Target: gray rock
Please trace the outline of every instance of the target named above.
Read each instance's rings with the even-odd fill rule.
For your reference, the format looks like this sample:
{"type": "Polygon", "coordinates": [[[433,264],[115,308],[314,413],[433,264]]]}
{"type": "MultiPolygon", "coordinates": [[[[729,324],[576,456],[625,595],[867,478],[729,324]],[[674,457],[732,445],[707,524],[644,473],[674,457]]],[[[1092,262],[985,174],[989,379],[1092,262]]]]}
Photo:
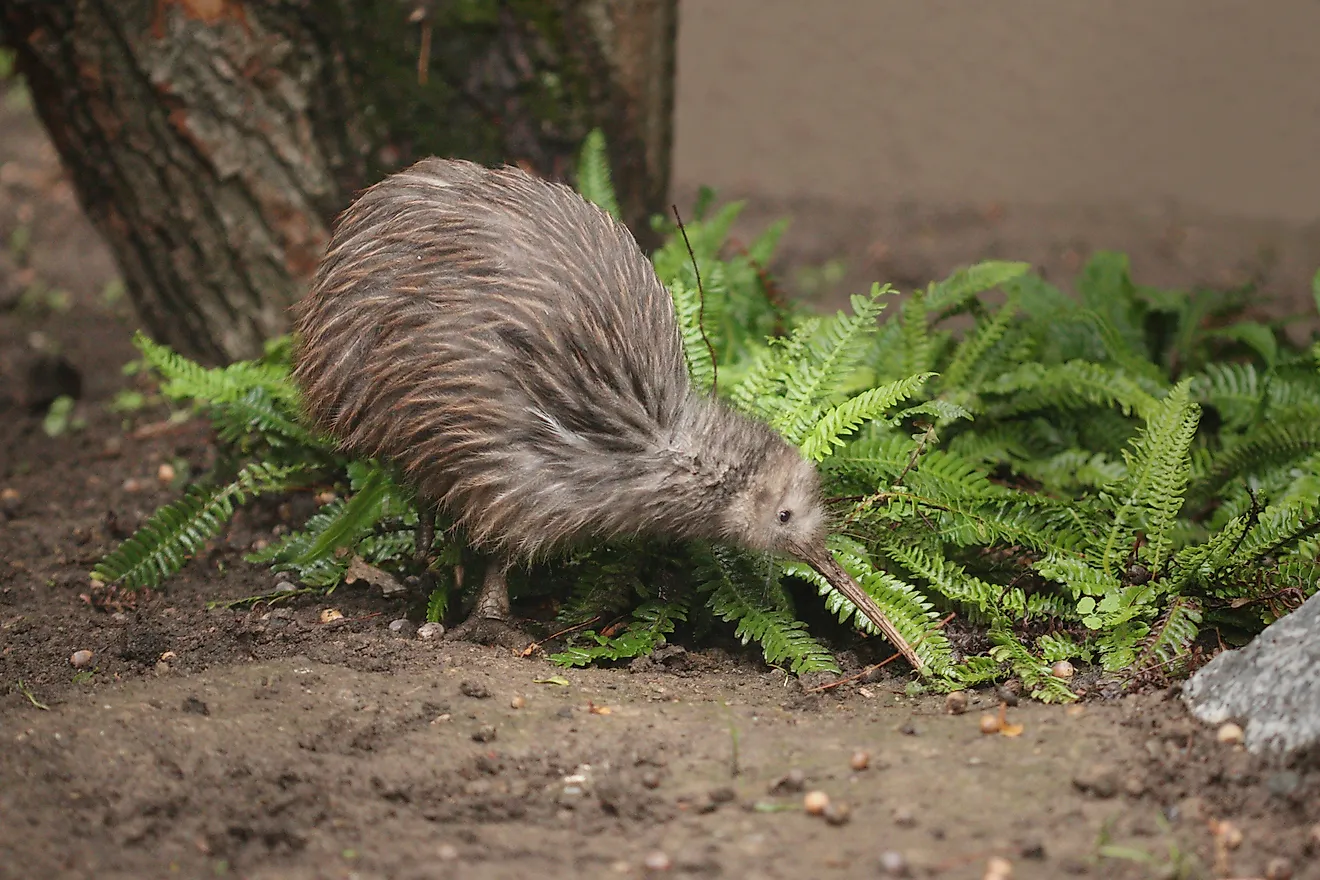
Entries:
{"type": "Polygon", "coordinates": [[[1253,753],[1273,752],[1287,754],[1320,747],[1320,595],[1313,596],[1294,612],[1268,626],[1253,642],[1240,649],[1223,652],[1196,674],[1183,686],[1183,697],[1195,717],[1208,724],[1219,724],[1231,720],[1243,722],[1246,748],[1253,753]]]}

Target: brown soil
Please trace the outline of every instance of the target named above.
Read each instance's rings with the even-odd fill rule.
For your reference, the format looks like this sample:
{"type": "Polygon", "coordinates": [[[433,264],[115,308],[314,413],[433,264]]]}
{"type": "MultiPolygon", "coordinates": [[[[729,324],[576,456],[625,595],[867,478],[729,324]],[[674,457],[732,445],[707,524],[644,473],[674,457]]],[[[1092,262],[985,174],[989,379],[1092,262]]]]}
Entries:
{"type": "Polygon", "coordinates": [[[881,854],[899,853],[916,876],[982,877],[992,856],[1011,860],[1015,877],[1264,876],[1270,859],[1287,859],[1294,877],[1320,878],[1320,771],[1265,766],[1191,721],[1170,692],[1089,701],[1072,708],[1021,705],[1008,711],[1021,736],[982,735],[979,716],[998,708],[993,692],[974,694],[967,714],[948,715],[941,698],[904,696],[906,679],[888,669],[876,680],[810,693],[748,652],[704,647],[637,669],[559,670],[543,658],[519,658],[497,649],[392,636],[388,622],[417,610],[356,587],[275,609],[209,609],[207,603],[269,591],[273,578],[240,558],[291,512],[274,506],[240,517],[230,534],[159,593],[126,598],[96,594],[85,574],[104,551],[177,490],[158,480],[159,466],[204,468],[211,447],[200,424],[143,432],[160,413],[117,415],[106,404],[133,381],[121,375],[134,322],[125,305],[106,301],[115,269],[79,210],[35,122],[11,100],[0,113],[0,242],[30,228],[27,254],[0,248],[0,538],[0,878],[162,877],[347,878],[641,876],[658,851],[676,875],[741,877],[882,876],[881,854]],[[81,374],[80,429],[47,437],[25,371],[35,357],[62,352],[81,374]],[[837,825],[802,812],[802,795],[773,785],[793,769],[850,809],[847,823],[837,825]],[[1242,833],[1241,847],[1217,853],[1213,830],[1223,819],[1242,833]],[[850,769],[856,749],[870,753],[867,769],[850,769]],[[328,606],[344,613],[338,624],[318,622],[328,606]],[[71,655],[91,650],[90,666],[74,669],[71,655]]]}

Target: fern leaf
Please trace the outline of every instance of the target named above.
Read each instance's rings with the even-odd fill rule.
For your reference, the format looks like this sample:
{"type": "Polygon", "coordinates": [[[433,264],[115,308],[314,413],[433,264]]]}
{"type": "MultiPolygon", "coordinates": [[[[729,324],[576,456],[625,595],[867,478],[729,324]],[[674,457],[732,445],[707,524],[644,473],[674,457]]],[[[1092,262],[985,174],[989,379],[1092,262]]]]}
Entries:
{"type": "Polygon", "coordinates": [[[925,296],[925,306],[929,311],[938,312],[955,309],[973,296],[1005,285],[1022,277],[1031,269],[1030,264],[1023,262],[996,261],[990,260],[956,271],[944,280],[931,285],[925,296]]]}
{"type": "Polygon", "coordinates": [[[1229,445],[1212,459],[1206,472],[1196,479],[1189,493],[1190,497],[1199,501],[1208,499],[1228,481],[1261,473],[1268,468],[1284,464],[1320,450],[1320,422],[1314,421],[1298,423],[1271,420],[1229,445]]]}
{"type": "Polygon", "coordinates": [[[131,589],[155,586],[182,568],[208,541],[221,533],[233,514],[236,504],[243,504],[249,496],[287,491],[302,473],[299,467],[279,467],[256,463],[245,466],[231,483],[217,487],[194,487],[182,498],[161,508],[129,538],[93,568],[93,577],[99,581],[119,583],[131,589]]]}
{"type": "Polygon", "coordinates": [[[1001,419],[1039,409],[1085,409],[1097,406],[1116,406],[1126,415],[1134,412],[1147,419],[1157,406],[1155,398],[1126,375],[1109,367],[1087,361],[1075,360],[1051,367],[1038,362],[1026,363],[982,388],[983,395],[1001,395],[1005,398],[987,411],[992,418],[1001,419]]]}
{"type": "Polygon", "coordinates": [[[604,133],[599,129],[593,129],[585,138],[581,148],[577,170],[577,189],[582,196],[607,212],[617,220],[622,218],[612,181],[608,153],[604,133]]]}
{"type": "Polygon", "coordinates": [[[1185,597],[1174,597],[1153,625],[1140,650],[1134,665],[1141,670],[1156,664],[1168,670],[1174,661],[1187,655],[1199,632],[1202,616],[1201,604],[1197,600],[1185,597]]]}
{"type": "Polygon", "coordinates": [[[700,290],[681,281],[676,281],[669,287],[674,303],[686,362],[693,387],[701,393],[709,392],[714,383],[716,371],[710,344],[703,328],[704,317],[700,290]]]}
{"type": "Polygon", "coordinates": [[[381,509],[391,492],[397,491],[383,469],[373,468],[351,498],[338,510],[338,515],[328,521],[312,542],[298,556],[289,560],[294,566],[303,567],[317,560],[326,559],[338,548],[350,546],[371,529],[379,521],[381,509]]]}
{"type": "Polygon", "coordinates": [[[1015,674],[1030,691],[1033,698],[1049,703],[1073,702],[1078,698],[1061,680],[1052,674],[1051,664],[1032,654],[1016,637],[1013,633],[1002,627],[993,627],[988,635],[994,644],[989,655],[996,661],[1009,664],[1015,674]]]}
{"type": "Polygon", "coordinates": [[[219,368],[206,368],[174,352],[166,346],[156,343],[140,331],[134,335],[133,344],[142,353],[145,363],[165,380],[161,388],[162,393],[174,400],[194,399],[209,404],[231,403],[251,390],[260,388],[273,398],[280,400],[295,412],[297,407],[297,390],[290,380],[287,367],[275,362],[241,361],[219,368]]]}
{"type": "Polygon", "coordinates": [[[806,626],[789,612],[767,603],[762,589],[755,586],[734,554],[722,548],[712,548],[708,557],[699,568],[697,575],[702,589],[710,591],[708,606],[717,617],[728,622],[737,621],[735,635],[745,645],[754,640],[760,644],[767,663],[777,666],[786,664],[792,672],[799,675],[809,672],[840,672],[832,655],[808,633],[806,626]]]}
{"type": "Polygon", "coordinates": [[[844,443],[841,437],[857,430],[864,423],[881,418],[895,404],[914,395],[933,374],[925,373],[869,389],[830,409],[821,417],[802,441],[799,448],[804,456],[810,460],[819,462],[827,456],[834,447],[843,447],[844,443]]]}
{"type": "MultiPolygon", "coordinates": [[[[942,675],[952,662],[952,651],[947,638],[939,628],[933,605],[919,590],[889,573],[873,566],[864,548],[854,542],[836,537],[833,541],[836,559],[876,604],[916,653],[930,673],[936,676],[942,675]]],[[[791,562],[784,564],[784,572],[813,584],[826,601],[826,608],[837,617],[840,623],[851,623],[872,636],[879,632],[868,619],[859,613],[853,603],[835,589],[815,570],[803,563],[791,562]]]]}
{"type": "MultiPolygon", "coordinates": [[[[852,298],[853,314],[842,313],[816,324],[815,331],[806,336],[797,351],[806,348],[805,357],[789,359],[785,376],[783,403],[771,420],[771,425],[793,445],[801,445],[829,404],[829,398],[838,393],[848,374],[854,370],[866,352],[865,338],[876,331],[876,319],[885,306],[878,298],[890,291],[875,284],[869,297],[856,296],[852,298]]],[[[791,341],[784,357],[791,358],[795,350],[791,341]]]]}
{"type": "Polygon", "coordinates": [[[1156,572],[1163,566],[1171,545],[1170,530],[1184,502],[1184,495],[1191,470],[1188,452],[1199,421],[1199,407],[1190,400],[1191,379],[1185,379],[1156,408],[1125,454],[1128,477],[1111,492],[1117,502],[1113,523],[1100,550],[1102,568],[1107,574],[1117,570],[1130,553],[1137,528],[1144,525],[1147,543],[1142,548],[1142,555],[1156,572]]]}
{"type": "Polygon", "coordinates": [[[991,320],[980,324],[955,350],[952,359],[944,372],[945,388],[963,389],[972,373],[986,355],[1007,333],[1016,315],[1018,306],[1015,298],[1010,298],[996,313],[991,320]]]}
{"type": "Polygon", "coordinates": [[[588,640],[595,642],[591,645],[571,644],[564,651],[551,655],[551,660],[566,667],[584,666],[604,660],[614,661],[648,655],[666,642],[666,636],[674,631],[677,622],[686,620],[687,612],[686,601],[665,602],[651,601],[634,610],[633,619],[621,635],[608,637],[592,631],[581,634],[577,641],[588,640]]]}

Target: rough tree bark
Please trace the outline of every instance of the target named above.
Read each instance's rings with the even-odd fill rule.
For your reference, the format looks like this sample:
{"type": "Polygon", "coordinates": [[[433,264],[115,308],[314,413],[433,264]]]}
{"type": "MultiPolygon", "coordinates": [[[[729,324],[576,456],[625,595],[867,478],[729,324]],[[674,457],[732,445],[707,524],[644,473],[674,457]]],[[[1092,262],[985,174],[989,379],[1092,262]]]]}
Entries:
{"type": "Polygon", "coordinates": [[[590,128],[600,126],[609,140],[621,210],[645,247],[652,243],[648,218],[665,207],[670,156],[677,0],[0,0],[0,37],[14,49],[40,115],[71,175],[83,206],[116,254],[142,321],[155,338],[211,363],[255,355],[265,339],[287,328],[286,311],[313,270],[334,217],[362,187],[424,155],[462,156],[487,163],[512,162],[550,177],[571,178],[576,150],[590,128]]]}

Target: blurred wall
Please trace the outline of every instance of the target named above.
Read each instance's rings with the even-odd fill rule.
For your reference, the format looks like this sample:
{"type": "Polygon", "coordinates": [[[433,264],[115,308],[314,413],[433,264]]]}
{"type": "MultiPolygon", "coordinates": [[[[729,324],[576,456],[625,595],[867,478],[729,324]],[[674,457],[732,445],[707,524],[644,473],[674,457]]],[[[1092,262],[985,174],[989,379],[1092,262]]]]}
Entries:
{"type": "Polygon", "coordinates": [[[1182,203],[1219,214],[1301,221],[1320,216],[1320,3],[1315,0],[998,0],[992,3],[916,0],[681,0],[675,172],[679,191],[704,182],[731,191],[778,196],[815,196],[854,204],[914,200],[938,203],[1006,201],[1042,204],[1182,203]]]}
{"type": "Polygon", "coordinates": [[[1090,253],[1106,248],[1128,253],[1138,282],[1168,287],[1253,285],[1261,308],[1274,312],[1312,311],[1311,279],[1320,263],[1320,0],[815,0],[680,0],[674,198],[685,204],[702,183],[750,203],[734,232],[744,239],[780,215],[794,219],[780,252],[790,289],[835,301],[880,279],[908,289],[988,256],[1031,261],[1045,276],[1066,286],[1090,253]],[[842,258],[829,283],[796,277],[794,267],[842,258]]]}

